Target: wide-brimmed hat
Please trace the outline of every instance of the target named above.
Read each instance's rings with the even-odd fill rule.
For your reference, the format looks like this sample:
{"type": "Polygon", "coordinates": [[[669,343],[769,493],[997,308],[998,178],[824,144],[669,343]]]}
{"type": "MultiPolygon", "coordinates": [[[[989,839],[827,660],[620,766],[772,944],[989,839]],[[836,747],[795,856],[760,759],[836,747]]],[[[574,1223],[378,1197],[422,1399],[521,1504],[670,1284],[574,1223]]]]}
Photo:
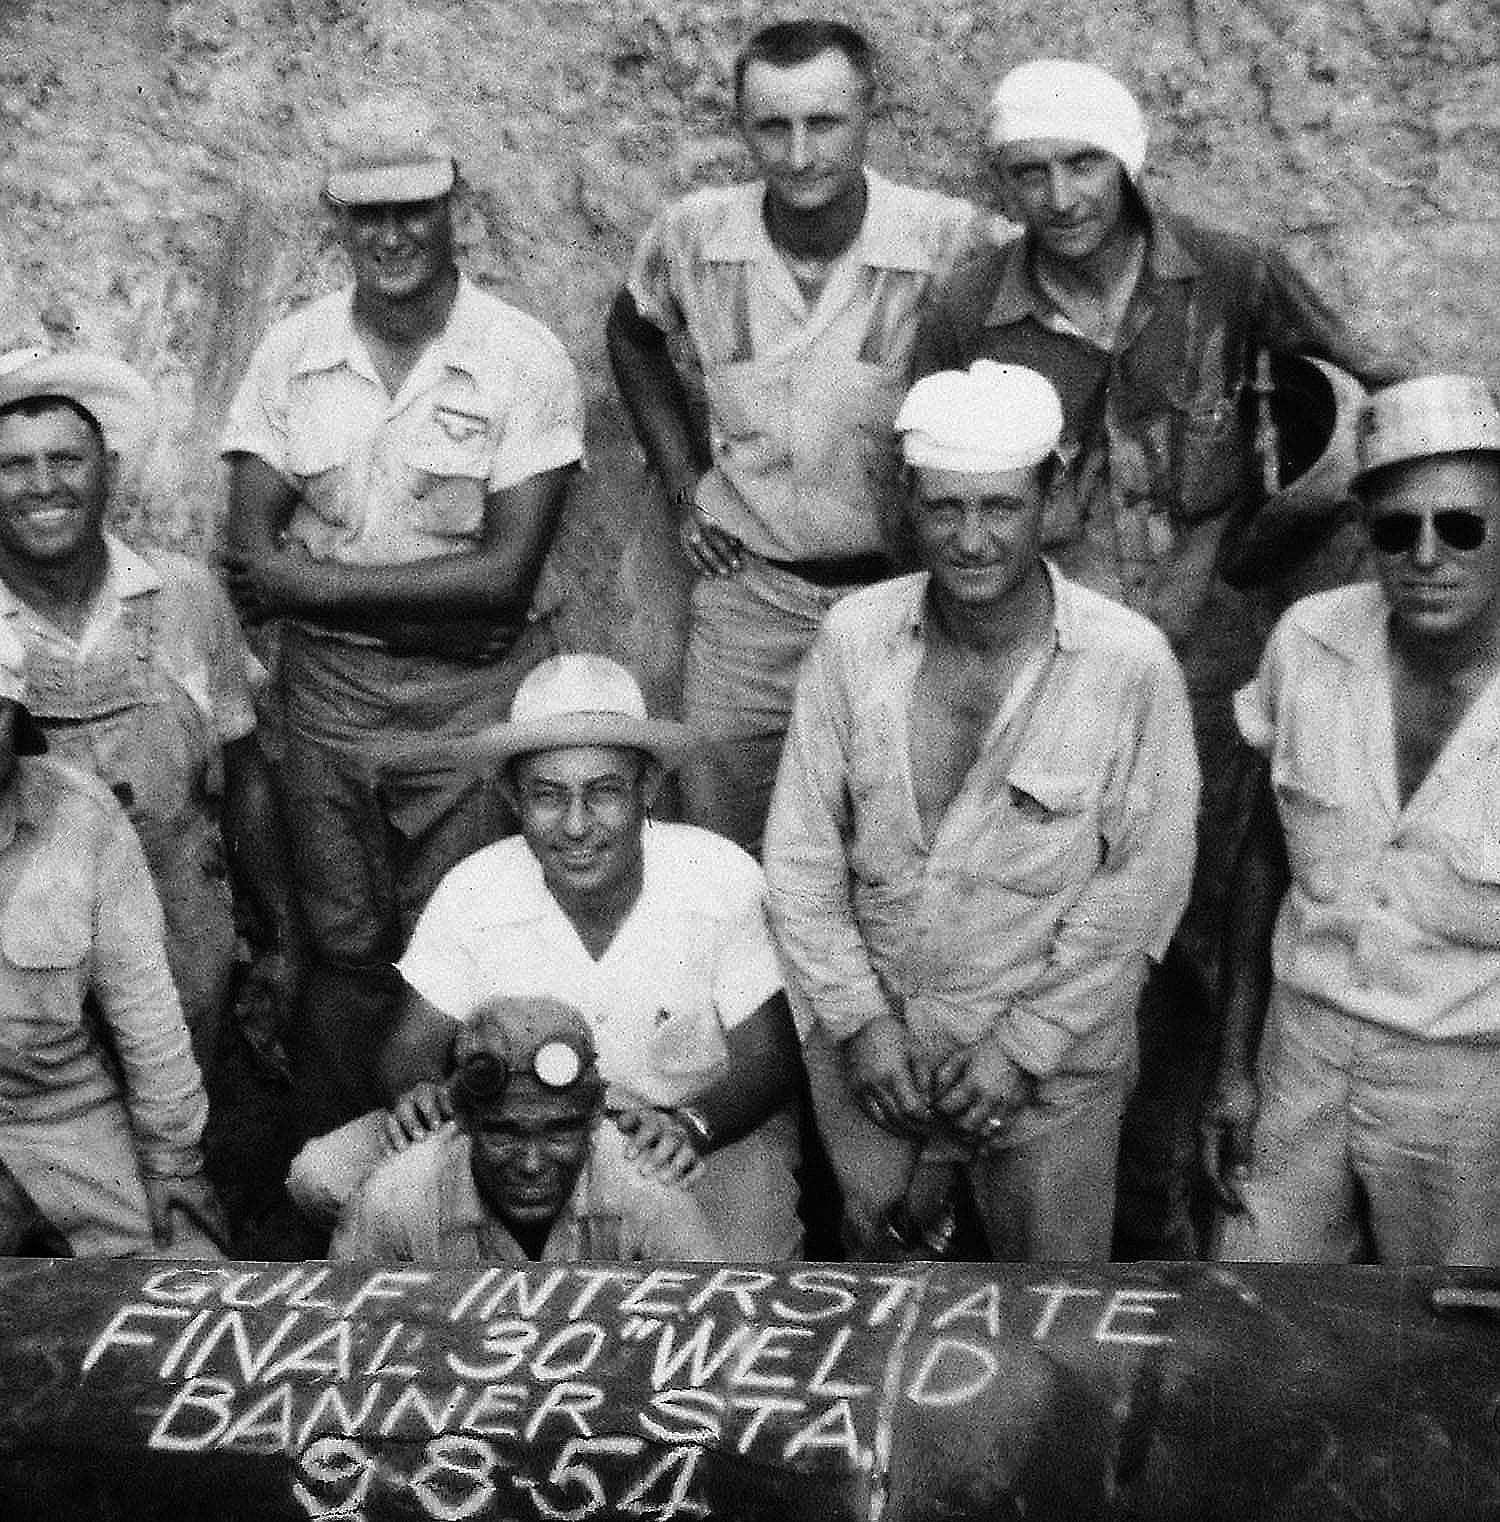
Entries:
{"type": "Polygon", "coordinates": [[[570,653],[551,657],[534,668],[523,681],[514,696],[508,722],[492,725],[455,744],[459,754],[501,761],[526,754],[575,746],[618,746],[644,750],[670,771],[679,766],[697,743],[691,730],[679,722],[648,718],[642,691],[631,673],[610,658],[593,653],[570,653]]]}
{"type": "Polygon", "coordinates": [[[329,201],[339,205],[425,202],[449,193],[456,179],[456,158],[435,113],[420,98],[400,94],[366,98],[351,108],[334,125],[330,133],[331,155],[324,190],[329,201]]]}
{"type": "Polygon", "coordinates": [[[1366,391],[1352,375],[1320,357],[1279,354],[1271,358],[1270,416],[1276,428],[1280,486],[1228,540],[1221,569],[1229,584],[1245,588],[1273,580],[1315,552],[1342,524],[1352,521],[1352,481],[1357,465],[1356,427],[1366,402],[1366,391]]]}
{"type": "Polygon", "coordinates": [[[1500,398],[1493,383],[1480,377],[1460,374],[1436,374],[1414,377],[1372,393],[1358,423],[1358,468],[1355,485],[1388,467],[1410,461],[1460,453],[1500,451],[1500,398]]]}
{"type": "Polygon", "coordinates": [[[153,420],[154,400],[151,387],[131,366],[113,356],[91,351],[52,352],[40,347],[26,347],[0,353],[0,408],[39,397],[61,397],[80,406],[98,422],[108,448],[124,455],[142,446],[153,420]]]}

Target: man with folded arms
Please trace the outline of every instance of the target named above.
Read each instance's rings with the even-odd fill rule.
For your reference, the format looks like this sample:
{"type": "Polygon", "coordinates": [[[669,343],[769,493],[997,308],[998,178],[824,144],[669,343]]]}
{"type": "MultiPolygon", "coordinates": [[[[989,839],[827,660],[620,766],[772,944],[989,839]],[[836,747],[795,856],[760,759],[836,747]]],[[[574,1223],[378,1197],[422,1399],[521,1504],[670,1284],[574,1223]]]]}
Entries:
{"type": "Polygon", "coordinates": [[[810,1025],[805,1054],[820,1128],[844,1192],[846,1246],[861,1256],[883,1256],[893,1210],[940,1196],[922,1177],[943,1169],[970,1189],[995,1259],[1084,1261],[1108,1256],[1121,1111],[1136,1065],[1135,1005],[1151,958],[1160,957],[1185,902],[1192,867],[1197,775],[1183,678],[1162,634],[1144,618],[1064,578],[1040,556],[1044,503],[1063,419],[1056,391],[1035,371],[983,362],[919,381],[895,419],[908,469],[907,513],[926,571],[852,595],[832,611],[804,667],[767,831],[768,903],[798,1016],[810,1025]]]}
{"type": "Polygon", "coordinates": [[[292,1054],[303,1132],[319,1135],[378,1099],[372,1063],[395,992],[388,968],[442,872],[511,823],[495,789],[431,756],[424,766],[373,767],[372,740],[462,733],[500,716],[522,675],[552,647],[545,622],[529,617],[536,583],[582,450],[582,405],[577,375],[557,339],[537,320],[479,289],[458,271],[454,249],[455,158],[433,115],[420,100],[398,95],[363,101],[338,123],[325,192],[354,283],[290,314],[261,341],[230,410],[221,446],[230,464],[227,571],[230,590],[248,622],[275,621],[281,633],[276,706],[284,722],[282,778],[293,834],[296,873],[316,957],[300,1040],[292,1054]]]}
{"type": "Polygon", "coordinates": [[[619,1131],[604,1122],[605,1090],[592,1034],[580,1011],[554,998],[499,998],[483,1003],[454,1034],[452,1071],[447,1090],[458,1125],[399,1153],[377,1169],[354,1200],[333,1241],[330,1257],[389,1258],[465,1267],[491,1261],[718,1261],[724,1253],[691,1193],[651,1182],[624,1156],[619,1131]]]}
{"type": "Polygon", "coordinates": [[[1218,1253],[1223,1259],[1500,1265],[1500,635],[1500,400],[1479,378],[1427,375],[1375,394],[1362,421],[1357,485],[1378,579],[1297,602],[1276,627],[1255,680],[1237,696],[1243,737],[1265,758],[1256,818],[1240,861],[1227,961],[1226,1017],[1219,1076],[1203,1120],[1203,1159],[1229,1212],[1218,1253]]]}

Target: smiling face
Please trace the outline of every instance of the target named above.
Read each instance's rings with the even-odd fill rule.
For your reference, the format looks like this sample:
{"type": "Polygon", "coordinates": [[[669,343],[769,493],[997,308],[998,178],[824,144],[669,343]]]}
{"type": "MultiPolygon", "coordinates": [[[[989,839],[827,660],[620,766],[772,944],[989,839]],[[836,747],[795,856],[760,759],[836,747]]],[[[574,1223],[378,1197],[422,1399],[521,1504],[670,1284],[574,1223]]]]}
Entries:
{"type": "Polygon", "coordinates": [[[909,511],[919,551],[936,595],[972,609],[1001,605],[1032,578],[1044,574],[1040,558],[1044,497],[1040,470],[1034,468],[975,474],[919,469],[913,473],[909,511]]]}
{"type": "Polygon", "coordinates": [[[1083,262],[1094,256],[1127,224],[1129,210],[1125,169],[1114,156],[1093,145],[1070,139],[1039,138],[1004,145],[992,158],[1006,211],[1023,224],[1041,250],[1061,262],[1083,262]]]}
{"type": "Polygon", "coordinates": [[[1361,489],[1365,524],[1376,545],[1376,572],[1395,619],[1411,633],[1425,640],[1464,637],[1485,624],[1500,626],[1500,455],[1471,453],[1409,461],[1380,472],[1361,489]],[[1393,544],[1399,538],[1410,543],[1382,550],[1381,543],[1393,544]]]}
{"type": "Polygon", "coordinates": [[[448,195],[426,201],[338,206],[337,213],[341,241],[352,266],[356,288],[360,295],[388,302],[416,301],[437,288],[448,275],[454,264],[452,214],[448,195]]]}
{"type": "Polygon", "coordinates": [[[802,63],[782,68],[757,59],[749,64],[744,77],[740,107],[740,129],[770,197],[786,209],[805,215],[827,210],[861,190],[870,114],[870,86],[842,52],[831,48],[802,63]]]}
{"type": "Polygon", "coordinates": [[[566,1205],[588,1156],[600,1089],[591,1085],[580,1085],[570,1092],[551,1093],[532,1083],[511,1082],[502,1100],[481,1106],[463,1119],[471,1140],[471,1170],[479,1194],[504,1223],[532,1229],[554,1221],[566,1205]]]}
{"type": "Polygon", "coordinates": [[[554,897],[565,905],[624,897],[638,890],[643,865],[643,828],[658,779],[637,751],[617,746],[575,746],[521,756],[513,768],[514,798],[524,836],[554,897]]]}
{"type": "Polygon", "coordinates": [[[8,563],[23,571],[64,564],[74,557],[95,552],[102,541],[103,522],[111,484],[112,464],[98,433],[76,409],[60,402],[37,412],[13,410],[0,416],[0,570],[8,563]]]}

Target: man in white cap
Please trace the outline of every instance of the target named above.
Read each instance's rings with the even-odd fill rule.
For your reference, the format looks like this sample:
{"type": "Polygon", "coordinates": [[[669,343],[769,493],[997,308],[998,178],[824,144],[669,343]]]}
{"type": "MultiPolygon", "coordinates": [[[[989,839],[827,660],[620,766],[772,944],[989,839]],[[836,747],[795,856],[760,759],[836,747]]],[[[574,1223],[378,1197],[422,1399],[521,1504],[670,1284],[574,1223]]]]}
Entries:
{"type": "Polygon", "coordinates": [[[256,736],[248,651],[224,590],[205,568],[169,551],[132,549],[103,528],[116,481],[149,432],[151,396],[144,380],[121,361],[96,353],[23,350],[0,356],[0,625],[28,651],[26,705],[47,734],[54,755],[100,777],[124,805],[143,846],[165,914],[167,954],[199,1065],[208,1075],[236,957],[236,925],[226,860],[255,917],[260,951],[242,1009],[259,1003],[268,1038],[294,1015],[304,973],[304,943],[275,788],[256,736]]]}
{"type": "MultiPolygon", "coordinates": [[[[406,993],[382,1063],[390,1095],[398,1096],[384,1133],[397,1146],[442,1122],[448,1109],[443,1082],[454,1031],[488,997],[541,995],[562,999],[582,1010],[597,1042],[601,1074],[617,1092],[612,1104],[641,1168],[666,1183],[689,1185],[730,1259],[777,1260],[795,1256],[800,1242],[795,1190],[796,1138],[790,1104],[800,1075],[797,1042],[764,914],[762,874],[752,859],[728,840],[693,826],[650,821],[649,811],[665,772],[678,766],[693,744],[685,725],[648,718],[639,687],[627,670],[601,655],[571,654],[545,660],[521,683],[508,721],[448,747],[455,759],[502,776],[522,833],[488,846],[455,866],[437,887],[397,965],[406,993]]],[[[305,1149],[289,1181],[295,1198],[338,1202],[369,1164],[372,1129],[367,1121],[305,1149]]]]}
{"type": "Polygon", "coordinates": [[[1040,557],[1044,504],[1063,419],[1056,391],[1033,370],[984,362],[919,381],[895,419],[909,471],[908,514],[925,571],[852,595],[831,612],[803,670],[767,830],[770,918],[788,969],[820,1128],[844,1192],[846,1242],[853,1253],[881,1257],[894,1208],[942,1195],[920,1181],[937,1169],[965,1176],[995,1259],[1080,1261],[1108,1256],[1121,1108],[1135,1068],[1134,1008],[1150,959],[1161,956],[1185,901],[1192,867],[1197,775],[1183,678],[1162,634],[1141,616],[1068,580],[1040,557]]]}
{"type": "Polygon", "coordinates": [[[906,387],[918,311],[976,215],[967,201],[893,183],[865,166],[875,87],[874,50],[860,33],[843,22],[801,18],[762,27],[743,46],[734,69],[736,123],[758,177],[740,185],[699,189],[667,207],[642,236],[607,332],[616,380],[679,524],[681,547],[695,574],[683,676],[683,716],[707,741],[683,772],[686,817],[757,853],[800,662],[827,608],[849,590],[888,575],[899,509],[891,423],[906,387]],[[668,345],[679,336],[701,380],[708,409],[705,432],[668,345]]]}
{"type": "Polygon", "coordinates": [[[317,958],[300,1047],[293,1055],[303,1130],[314,1135],[358,1112],[379,1094],[368,1064],[389,999],[388,966],[444,870],[498,833],[506,816],[495,788],[438,760],[377,774],[368,761],[371,738],[463,732],[502,715],[518,680],[550,647],[547,624],[532,611],[533,592],[583,447],[579,378],[556,338],[535,319],[481,291],[459,272],[454,255],[455,158],[430,110],[408,96],[366,100],[339,122],[324,193],[353,272],[353,284],[293,312],[263,339],[231,408],[221,444],[230,464],[228,583],[245,619],[281,628],[278,681],[285,751],[281,774],[294,833],[295,868],[317,958]]]}
{"type": "Polygon", "coordinates": [[[455,1033],[448,1095],[458,1126],[393,1156],[374,1172],[349,1207],[332,1243],[330,1257],[385,1258],[466,1267],[493,1261],[719,1261],[725,1253],[692,1195],[651,1182],[625,1157],[620,1131],[605,1122],[606,1085],[598,1069],[596,1043],[582,1012],[556,998],[496,997],[483,1003],[455,1033]]]}
{"type": "Polygon", "coordinates": [[[1218,1255],[1228,1259],[1500,1265],[1500,691],[1500,403],[1491,384],[1464,376],[1422,376],[1375,394],[1361,423],[1358,491],[1378,579],[1299,601],[1276,626],[1255,679],[1236,698],[1243,737],[1265,758],[1258,809],[1236,877],[1221,1070],[1204,1118],[1203,1157],[1229,1213],[1218,1255]]]}
{"type": "Polygon", "coordinates": [[[78,1256],[149,1254],[216,1256],[224,1243],[222,1219],[199,1149],[208,1105],[164,953],[162,914],[136,833],[108,789],[95,778],[45,757],[48,742],[26,705],[25,650],[11,628],[0,622],[0,1160],[78,1256]]]}
{"type": "Polygon", "coordinates": [[[989,116],[990,167],[1002,206],[1026,231],[1019,241],[979,246],[925,310],[915,373],[961,367],[980,357],[1035,367],[1057,387],[1064,411],[1064,459],[1049,496],[1043,544],[1065,572],[1153,619],[1168,636],[1188,679],[1204,781],[1198,877],[1186,916],[1159,977],[1148,985],[1142,1009],[1143,1076],[1127,1122],[1121,1185],[1121,1256],[1180,1257],[1197,1250],[1186,1207],[1193,1155],[1192,1116],[1203,1079],[1228,870],[1245,818],[1245,790],[1231,708],[1233,692],[1252,672],[1271,619],[1266,594],[1233,588],[1219,572],[1233,535],[1261,502],[1263,464],[1256,449],[1257,377],[1291,355],[1317,356],[1371,384],[1395,378],[1396,369],[1350,331],[1278,252],[1166,209],[1145,192],[1143,176],[1149,130],[1138,102],[1120,81],[1091,63],[1041,58],[1011,69],[994,92],[989,116]]]}

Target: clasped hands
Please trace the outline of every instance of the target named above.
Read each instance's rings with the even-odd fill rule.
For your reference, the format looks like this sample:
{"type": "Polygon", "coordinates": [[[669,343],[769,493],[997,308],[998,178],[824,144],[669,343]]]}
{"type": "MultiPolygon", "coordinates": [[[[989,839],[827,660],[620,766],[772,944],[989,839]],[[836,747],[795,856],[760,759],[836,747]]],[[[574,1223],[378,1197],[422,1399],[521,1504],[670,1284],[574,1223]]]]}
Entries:
{"type": "Polygon", "coordinates": [[[881,1014],[864,1026],[842,1046],[851,1093],[865,1114],[882,1129],[899,1136],[922,1138],[938,1127],[950,1128],[981,1145],[992,1144],[1016,1112],[1032,1099],[1033,1077],[1008,1057],[992,1034],[936,1060],[922,1058],[904,1025],[891,1014],[881,1014]]]}

